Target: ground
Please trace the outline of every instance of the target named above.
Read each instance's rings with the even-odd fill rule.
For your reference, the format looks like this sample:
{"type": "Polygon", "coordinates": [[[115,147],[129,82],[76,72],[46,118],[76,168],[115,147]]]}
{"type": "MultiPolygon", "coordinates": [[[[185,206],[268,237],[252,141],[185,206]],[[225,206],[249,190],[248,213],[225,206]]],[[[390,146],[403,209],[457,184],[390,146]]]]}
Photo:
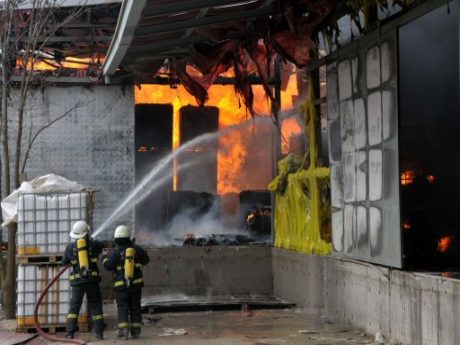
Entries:
{"type": "MultiPolygon", "coordinates": [[[[142,333],[140,338],[136,340],[129,339],[127,344],[184,345],[309,345],[376,344],[373,336],[369,336],[358,330],[331,322],[327,319],[309,316],[301,309],[227,311],[204,311],[144,314],[142,333]]],[[[101,345],[122,344],[126,341],[117,339],[116,318],[116,309],[114,303],[105,303],[104,308],[104,314],[107,325],[104,341],[96,342],[92,333],[76,334],[76,336],[90,343],[101,345]]],[[[0,333],[7,331],[15,332],[15,320],[0,320],[0,333]]],[[[52,344],[43,340],[40,345],[52,344]]],[[[32,345],[37,345],[36,338],[32,345]]]]}
{"type": "MultiPolygon", "coordinates": [[[[279,310],[211,311],[151,314],[144,314],[142,334],[139,340],[129,340],[129,343],[164,345],[290,345],[309,345],[374,344],[374,337],[368,336],[358,330],[336,324],[326,319],[309,316],[301,310],[295,309],[283,309],[279,310]]],[[[96,343],[102,345],[115,343],[124,344],[124,340],[117,339],[115,305],[111,304],[104,304],[104,311],[107,328],[104,341],[96,343]]],[[[95,343],[93,334],[76,335],[89,342],[95,343]]],[[[0,328],[4,331],[8,324],[5,320],[0,322],[0,328]]]]}

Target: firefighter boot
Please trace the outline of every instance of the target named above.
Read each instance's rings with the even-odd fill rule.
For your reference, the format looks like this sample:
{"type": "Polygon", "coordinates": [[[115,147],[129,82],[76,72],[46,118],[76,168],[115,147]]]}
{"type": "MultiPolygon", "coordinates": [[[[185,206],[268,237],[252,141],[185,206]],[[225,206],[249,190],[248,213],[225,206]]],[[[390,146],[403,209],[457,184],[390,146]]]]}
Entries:
{"type": "Polygon", "coordinates": [[[73,339],[74,337],[74,332],[70,331],[67,331],[65,334],[65,338],[68,339],[73,339]]]}
{"type": "Polygon", "coordinates": [[[127,340],[129,336],[129,329],[127,328],[120,328],[118,331],[118,338],[125,338],[123,339],[127,340]]]}
{"type": "Polygon", "coordinates": [[[132,337],[132,338],[136,339],[139,338],[141,331],[141,329],[136,327],[135,328],[131,328],[130,332],[132,337]]]}

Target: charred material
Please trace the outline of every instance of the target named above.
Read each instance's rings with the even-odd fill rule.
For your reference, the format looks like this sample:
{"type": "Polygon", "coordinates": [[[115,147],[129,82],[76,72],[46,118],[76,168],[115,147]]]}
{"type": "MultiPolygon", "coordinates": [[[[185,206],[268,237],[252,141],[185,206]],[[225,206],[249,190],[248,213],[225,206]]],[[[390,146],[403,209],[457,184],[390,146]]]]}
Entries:
{"type": "Polygon", "coordinates": [[[248,236],[244,235],[214,234],[197,237],[193,234],[186,234],[183,243],[184,247],[196,246],[194,247],[209,246],[217,246],[221,245],[232,246],[256,244],[262,244],[256,241],[248,236]]]}
{"type": "Polygon", "coordinates": [[[241,192],[239,196],[240,202],[240,213],[243,217],[243,228],[255,235],[269,235],[271,232],[271,192],[264,190],[247,190],[241,192]]]}
{"type": "Polygon", "coordinates": [[[271,232],[271,215],[272,213],[271,206],[264,206],[262,207],[258,207],[250,209],[246,215],[245,220],[245,226],[246,230],[259,235],[269,235],[271,232]]]}

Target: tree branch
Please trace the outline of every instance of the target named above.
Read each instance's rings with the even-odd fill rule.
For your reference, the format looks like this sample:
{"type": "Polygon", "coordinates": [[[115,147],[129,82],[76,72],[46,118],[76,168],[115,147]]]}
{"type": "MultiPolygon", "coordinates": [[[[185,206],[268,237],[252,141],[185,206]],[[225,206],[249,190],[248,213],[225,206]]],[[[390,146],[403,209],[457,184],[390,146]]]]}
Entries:
{"type": "Polygon", "coordinates": [[[38,130],[29,142],[25,155],[21,171],[21,173],[24,173],[28,158],[29,158],[30,152],[31,149],[34,142],[37,138],[44,130],[48,128],[56,122],[62,119],[67,116],[74,110],[88,104],[83,102],[79,100],[76,104],[62,115],[56,118],[38,130]]]}

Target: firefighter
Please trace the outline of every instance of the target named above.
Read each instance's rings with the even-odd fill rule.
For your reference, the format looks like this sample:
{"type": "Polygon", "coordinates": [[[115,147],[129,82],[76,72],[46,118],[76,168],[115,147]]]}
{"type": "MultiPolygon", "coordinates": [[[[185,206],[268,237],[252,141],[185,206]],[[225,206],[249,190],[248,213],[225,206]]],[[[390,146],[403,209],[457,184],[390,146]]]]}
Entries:
{"type": "Polygon", "coordinates": [[[146,252],[140,247],[136,245],[131,241],[128,227],[121,225],[116,228],[114,235],[116,246],[108,254],[103,257],[103,264],[106,269],[113,272],[114,286],[116,293],[116,300],[118,312],[118,337],[128,339],[130,332],[132,338],[138,338],[140,334],[142,318],[141,311],[141,290],[144,285],[144,281],[141,267],[145,265],[149,262],[149,258],[146,252]]]}
{"type": "Polygon", "coordinates": [[[71,285],[71,296],[69,312],[67,320],[66,338],[73,338],[77,327],[79,313],[84,295],[86,294],[97,340],[103,340],[103,331],[104,325],[103,320],[102,301],[99,284],[101,280],[97,263],[99,254],[102,252],[102,244],[95,240],[91,239],[89,235],[90,231],[88,224],[84,221],[79,221],[74,224],[70,233],[70,237],[76,241],[67,245],[62,261],[63,265],[71,264],[71,272],[69,276],[69,280],[71,285]]]}

